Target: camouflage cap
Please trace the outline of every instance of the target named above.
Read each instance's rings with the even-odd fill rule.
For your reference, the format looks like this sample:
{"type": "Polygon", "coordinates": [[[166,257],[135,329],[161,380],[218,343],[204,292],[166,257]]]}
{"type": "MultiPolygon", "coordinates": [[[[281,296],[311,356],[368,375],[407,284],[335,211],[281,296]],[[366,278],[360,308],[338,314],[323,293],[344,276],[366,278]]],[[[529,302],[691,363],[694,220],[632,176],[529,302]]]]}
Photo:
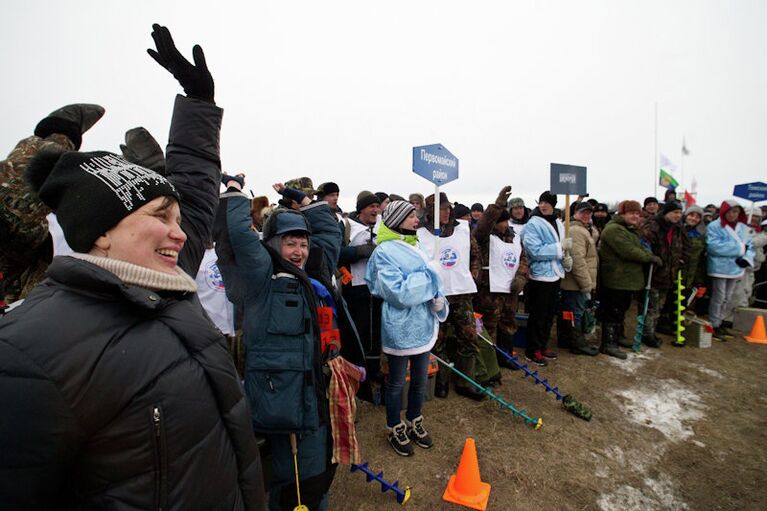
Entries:
{"type": "Polygon", "coordinates": [[[283,184],[288,188],[299,190],[305,194],[311,199],[315,195],[316,191],[313,187],[312,180],[308,177],[299,177],[287,181],[283,184]]]}
{"type": "Polygon", "coordinates": [[[510,209],[516,207],[525,207],[524,200],[520,197],[514,197],[509,200],[507,206],[510,209]]]}

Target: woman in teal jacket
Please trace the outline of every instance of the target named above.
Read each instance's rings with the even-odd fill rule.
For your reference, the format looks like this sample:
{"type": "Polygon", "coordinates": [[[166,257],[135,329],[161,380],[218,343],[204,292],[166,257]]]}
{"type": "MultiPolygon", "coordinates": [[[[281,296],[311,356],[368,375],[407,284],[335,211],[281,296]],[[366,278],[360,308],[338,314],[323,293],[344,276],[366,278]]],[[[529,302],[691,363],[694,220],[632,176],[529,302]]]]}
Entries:
{"type": "Polygon", "coordinates": [[[387,356],[390,370],[385,392],[387,423],[390,445],[399,455],[410,456],[415,453],[410,440],[423,448],[431,448],[432,440],[423,426],[422,405],[424,398],[430,351],[436,341],[440,323],[448,317],[448,305],[443,293],[440,277],[429,265],[427,257],[417,245],[416,229],[418,225],[415,207],[406,201],[393,201],[385,209],[377,237],[378,246],[369,260],[365,279],[372,294],[383,299],[381,332],[382,350],[387,356]],[[410,384],[405,424],[401,419],[401,394],[408,366],[410,362],[410,384]]]}
{"type": "Polygon", "coordinates": [[[251,405],[253,428],[265,436],[270,445],[272,457],[272,475],[269,487],[269,510],[291,509],[297,504],[290,433],[298,437],[298,465],[302,502],[314,511],[327,509],[327,491],[333,479],[336,465],[331,463],[331,443],[327,381],[322,368],[328,355],[322,348],[323,327],[317,314],[321,307],[336,307],[326,286],[305,273],[311,246],[313,258],[317,253],[324,265],[335,268],[341,244],[341,234],[334,216],[325,202],[312,203],[300,192],[275,184],[275,189],[301,205],[301,211],[277,209],[264,224],[263,243],[251,228],[250,201],[244,194],[231,189],[221,197],[226,213],[225,245],[231,246],[236,265],[220,267],[228,290],[228,280],[238,279],[242,295],[244,310],[243,330],[246,350],[245,389],[251,405]]]}

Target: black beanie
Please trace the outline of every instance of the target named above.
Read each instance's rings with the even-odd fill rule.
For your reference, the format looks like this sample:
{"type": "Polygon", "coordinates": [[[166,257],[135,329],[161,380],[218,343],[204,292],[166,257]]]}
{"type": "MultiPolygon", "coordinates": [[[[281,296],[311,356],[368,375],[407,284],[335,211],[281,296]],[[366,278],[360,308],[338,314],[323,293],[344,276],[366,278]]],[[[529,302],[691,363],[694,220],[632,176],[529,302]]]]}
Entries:
{"type": "Polygon", "coordinates": [[[484,208],[482,204],[480,203],[474,203],[471,207],[471,211],[474,212],[484,212],[484,208]]]}
{"type": "Polygon", "coordinates": [[[499,223],[505,221],[510,220],[510,214],[508,210],[509,209],[503,208],[502,207],[500,215],[496,222],[497,223],[499,223]]]}
{"type": "Polygon", "coordinates": [[[322,198],[327,195],[334,193],[339,193],[340,191],[339,187],[336,183],[332,182],[326,182],[321,184],[320,184],[317,190],[317,194],[318,198],[322,198]]]}
{"type": "Polygon", "coordinates": [[[455,203],[454,208],[454,214],[455,218],[460,218],[464,216],[468,215],[472,212],[471,211],[467,206],[459,203],[455,203]]]}
{"type": "Polygon", "coordinates": [[[91,152],[47,152],[39,153],[30,163],[26,172],[26,177],[32,189],[46,205],[55,212],[68,244],[77,252],[87,253],[93,246],[96,240],[124,218],[158,197],[167,196],[180,200],[180,196],[172,184],[160,174],[129,162],[115,154],[103,151],[91,152]]]}
{"type": "Polygon", "coordinates": [[[381,204],[381,200],[374,194],[368,191],[363,191],[358,194],[356,204],[356,209],[357,213],[361,212],[364,209],[372,204],[381,204]]]}
{"type": "Polygon", "coordinates": [[[651,197],[647,197],[644,199],[643,206],[646,206],[651,203],[658,203],[658,201],[655,197],[649,196],[651,197]]]}
{"type": "Polygon", "coordinates": [[[680,203],[676,201],[671,201],[664,203],[664,204],[661,210],[661,214],[664,215],[668,213],[676,210],[680,210],[681,211],[683,209],[680,203]]]}
{"type": "Polygon", "coordinates": [[[557,197],[556,195],[549,192],[550,191],[544,191],[540,196],[538,202],[544,202],[548,203],[553,207],[555,207],[557,203],[557,197]]]}

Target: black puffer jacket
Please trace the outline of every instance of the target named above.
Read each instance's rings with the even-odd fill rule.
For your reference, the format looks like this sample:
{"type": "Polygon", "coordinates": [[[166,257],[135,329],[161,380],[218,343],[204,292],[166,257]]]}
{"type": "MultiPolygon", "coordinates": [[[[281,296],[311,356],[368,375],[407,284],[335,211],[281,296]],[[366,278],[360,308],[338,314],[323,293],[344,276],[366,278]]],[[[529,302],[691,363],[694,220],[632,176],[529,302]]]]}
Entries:
{"type": "MultiPolygon", "coordinates": [[[[249,408],[222,335],[207,319],[195,293],[159,292],[124,284],[113,274],[88,262],[68,257],[55,257],[47,276],[23,304],[0,320],[0,503],[4,509],[97,509],[262,510],[265,504],[258,451],[252,431],[249,408]]],[[[196,273],[213,222],[220,171],[217,146],[222,111],[209,103],[178,97],[168,145],[168,177],[182,194],[182,226],[189,237],[178,263],[190,276],[196,273]]]]}

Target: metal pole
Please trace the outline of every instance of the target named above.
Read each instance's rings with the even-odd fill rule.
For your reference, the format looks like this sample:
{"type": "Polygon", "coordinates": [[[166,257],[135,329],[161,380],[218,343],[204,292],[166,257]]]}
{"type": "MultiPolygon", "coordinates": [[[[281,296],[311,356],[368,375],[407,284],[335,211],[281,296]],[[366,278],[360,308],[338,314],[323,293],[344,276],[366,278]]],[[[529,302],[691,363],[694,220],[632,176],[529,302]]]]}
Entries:
{"type": "Polygon", "coordinates": [[[434,234],[436,238],[435,243],[434,255],[433,259],[438,261],[439,251],[440,223],[440,196],[439,185],[435,183],[434,200],[434,223],[433,227],[434,231],[434,234]]]}
{"type": "MultiPolygon", "coordinates": [[[[681,151],[681,157],[680,172],[681,174],[680,187],[683,191],[685,190],[684,181],[684,150],[683,148],[681,151]]],[[[683,147],[684,149],[684,140],[683,142],[683,147]]]]}
{"type": "Polygon", "coordinates": [[[654,151],[653,170],[654,178],[652,192],[651,196],[656,196],[657,192],[658,180],[658,169],[659,165],[658,160],[658,105],[655,101],[654,108],[654,151]]]}

